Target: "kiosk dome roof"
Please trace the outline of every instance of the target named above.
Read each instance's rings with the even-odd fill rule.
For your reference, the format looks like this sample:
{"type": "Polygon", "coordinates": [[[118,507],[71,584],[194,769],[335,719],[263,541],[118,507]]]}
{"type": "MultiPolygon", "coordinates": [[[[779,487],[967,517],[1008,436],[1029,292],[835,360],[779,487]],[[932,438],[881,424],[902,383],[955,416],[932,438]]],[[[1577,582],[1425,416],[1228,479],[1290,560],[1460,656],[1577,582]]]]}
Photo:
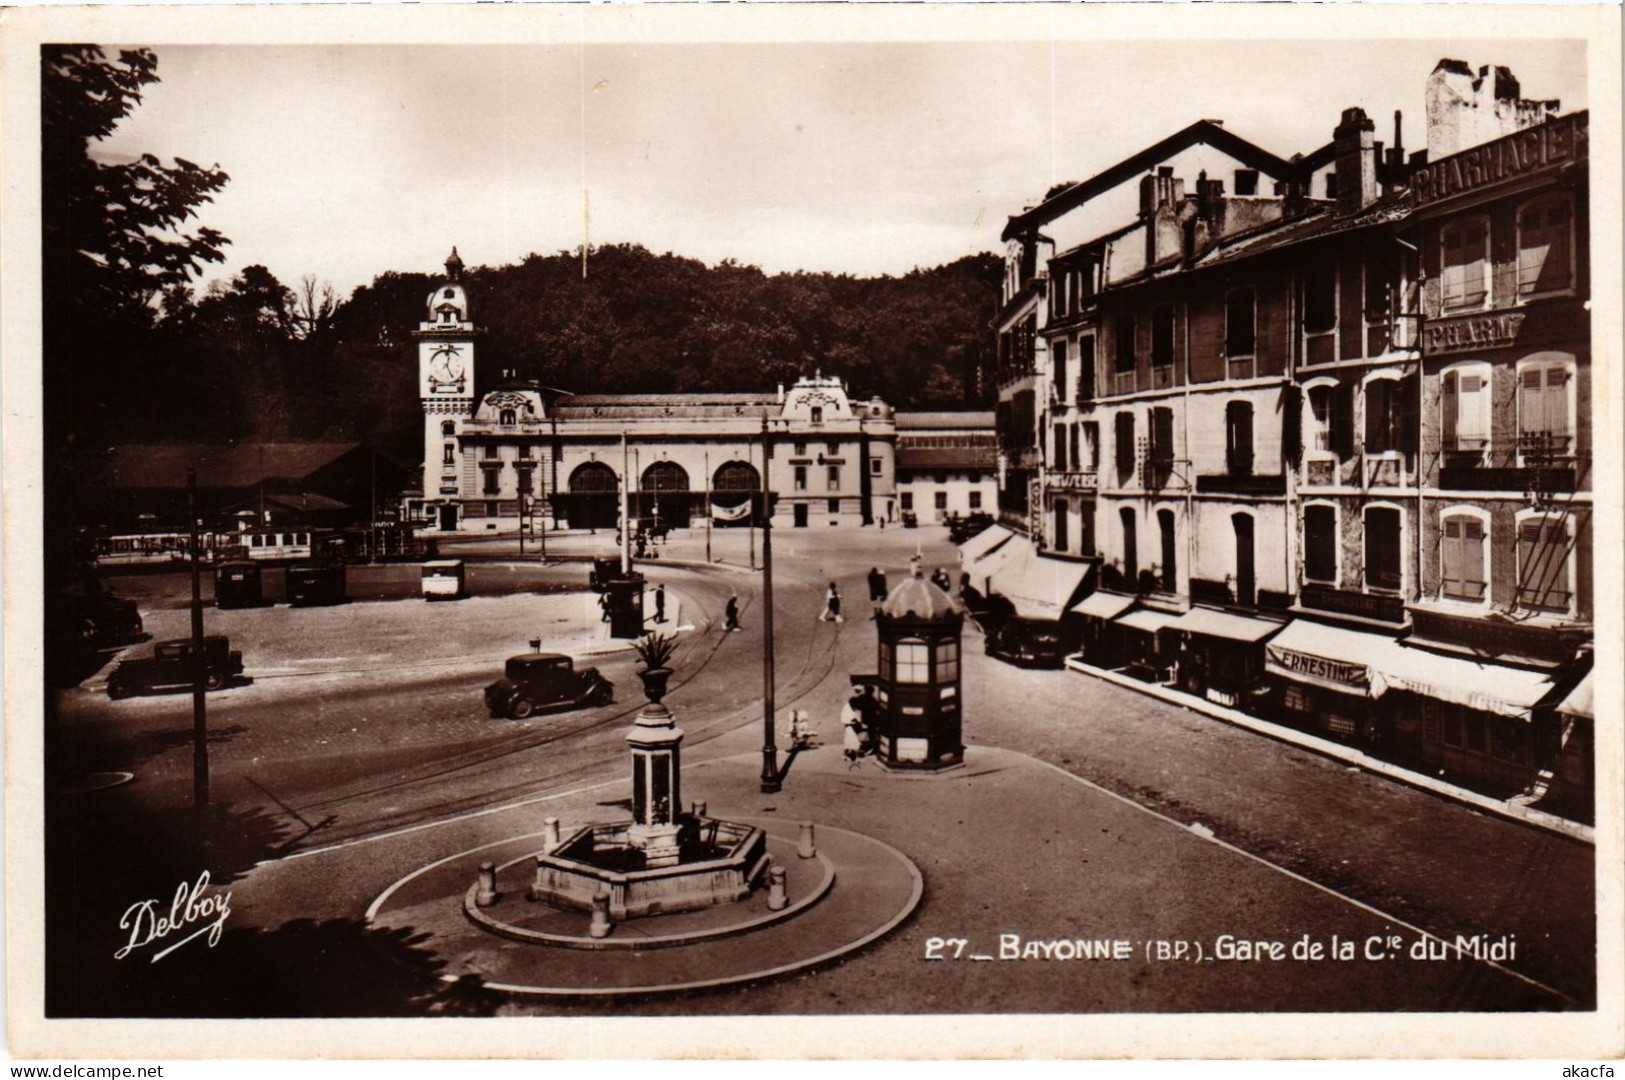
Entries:
{"type": "Polygon", "coordinates": [[[917,568],[915,573],[903,580],[890,591],[881,609],[881,615],[890,619],[905,619],[928,621],[948,621],[962,618],[961,606],[949,594],[919,574],[917,568]]]}

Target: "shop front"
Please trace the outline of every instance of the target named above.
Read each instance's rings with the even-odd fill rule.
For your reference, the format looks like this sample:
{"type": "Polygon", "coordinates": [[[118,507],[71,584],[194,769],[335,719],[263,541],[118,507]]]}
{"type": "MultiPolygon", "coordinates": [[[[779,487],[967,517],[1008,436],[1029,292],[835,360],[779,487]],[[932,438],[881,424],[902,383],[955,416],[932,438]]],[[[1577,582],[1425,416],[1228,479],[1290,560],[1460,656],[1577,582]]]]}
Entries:
{"type": "Polygon", "coordinates": [[[1173,629],[1183,635],[1178,654],[1177,681],[1181,689],[1220,705],[1255,713],[1268,692],[1264,679],[1265,663],[1265,642],[1282,629],[1284,624],[1278,621],[1254,618],[1206,608],[1193,608],[1173,623],[1173,629]]]}
{"type": "Polygon", "coordinates": [[[1535,708],[1554,691],[1551,670],[1522,668],[1405,645],[1396,645],[1393,655],[1384,659],[1383,675],[1390,692],[1404,692],[1395,714],[1403,718],[1414,708],[1419,720],[1419,754],[1422,767],[1501,798],[1529,790],[1536,784],[1540,768],[1536,760],[1535,708]]]}
{"type": "Polygon", "coordinates": [[[1113,621],[1122,650],[1123,672],[1144,681],[1160,683],[1169,681],[1176,661],[1177,653],[1173,634],[1168,632],[1178,619],[1178,614],[1147,608],[1126,612],[1113,621]]]}
{"type": "Polygon", "coordinates": [[[1114,668],[1122,666],[1124,662],[1123,630],[1114,620],[1134,606],[1137,598],[1123,594],[1095,591],[1071,607],[1068,613],[1079,622],[1079,655],[1083,661],[1095,667],[1114,668]]]}
{"type": "Polygon", "coordinates": [[[1021,547],[989,577],[988,597],[1009,611],[990,640],[989,652],[1003,659],[1035,666],[1060,667],[1066,656],[1077,648],[1077,628],[1073,621],[1064,617],[1073,600],[1088,587],[1093,561],[1059,559],[1041,555],[1029,542],[1011,541],[1021,547]]]}
{"type": "Polygon", "coordinates": [[[1268,694],[1266,708],[1275,718],[1294,727],[1351,744],[1367,747],[1383,744],[1394,756],[1414,761],[1419,751],[1416,724],[1399,724],[1379,702],[1388,687],[1376,665],[1399,646],[1393,638],[1299,618],[1290,622],[1264,646],[1268,694]]]}

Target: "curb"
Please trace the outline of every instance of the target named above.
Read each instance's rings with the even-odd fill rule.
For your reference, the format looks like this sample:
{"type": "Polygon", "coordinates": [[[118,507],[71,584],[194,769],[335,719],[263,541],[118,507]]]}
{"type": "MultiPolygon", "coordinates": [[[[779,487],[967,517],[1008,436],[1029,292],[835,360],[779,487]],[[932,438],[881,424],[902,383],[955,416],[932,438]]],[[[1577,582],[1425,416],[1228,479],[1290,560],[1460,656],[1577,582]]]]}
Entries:
{"type": "Polygon", "coordinates": [[[1457,802],[1461,804],[1595,846],[1595,829],[1545,812],[1486,796],[1395,765],[1335,742],[1279,725],[1160,685],[1145,683],[1109,670],[1093,667],[1071,657],[1064,661],[1066,668],[1247,730],[1360,768],[1366,771],[1457,802]]]}

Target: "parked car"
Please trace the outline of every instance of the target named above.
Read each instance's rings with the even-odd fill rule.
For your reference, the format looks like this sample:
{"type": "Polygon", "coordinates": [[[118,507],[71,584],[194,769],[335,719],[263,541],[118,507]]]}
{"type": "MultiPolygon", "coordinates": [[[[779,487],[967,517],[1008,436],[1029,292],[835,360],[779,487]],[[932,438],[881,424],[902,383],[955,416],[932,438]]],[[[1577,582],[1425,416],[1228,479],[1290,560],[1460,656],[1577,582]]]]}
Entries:
{"type": "Polygon", "coordinates": [[[296,564],[286,571],[286,597],[290,606],[308,606],[346,603],[346,572],[343,562],[327,562],[296,564]]]}
{"type": "Polygon", "coordinates": [[[140,640],[145,629],[135,601],[114,595],[91,578],[63,590],[48,607],[48,625],[55,636],[77,649],[95,650],[140,640]]]}
{"type": "Polygon", "coordinates": [[[467,596],[465,563],[461,560],[429,560],[422,565],[421,582],[422,595],[429,600],[461,599],[467,596]]]}
{"type": "Polygon", "coordinates": [[[593,568],[589,573],[589,587],[596,592],[605,592],[610,582],[625,578],[629,575],[622,569],[621,556],[617,555],[612,557],[593,557],[593,568]]]}
{"type": "MultiPolygon", "coordinates": [[[[139,657],[120,661],[109,676],[107,690],[109,698],[122,699],[134,694],[192,688],[194,676],[191,639],[177,639],[156,643],[151,657],[139,657]]],[[[221,635],[203,637],[202,648],[204,668],[203,683],[206,690],[218,690],[226,687],[242,675],[244,669],[241,652],[230,649],[228,637],[221,635]]]]}
{"type": "Polygon", "coordinates": [[[243,560],[220,563],[215,572],[215,602],[217,607],[223,609],[261,606],[264,602],[261,567],[253,562],[243,560]]]}
{"type": "Polygon", "coordinates": [[[504,676],[488,686],[484,691],[485,705],[493,718],[525,719],[540,711],[557,711],[585,705],[603,705],[613,700],[613,684],[602,676],[595,666],[575,671],[570,656],[553,653],[531,653],[511,657],[506,662],[504,676]]]}
{"type": "Polygon", "coordinates": [[[984,531],[994,523],[991,515],[985,512],[973,512],[963,517],[953,516],[949,521],[949,540],[956,544],[961,544],[984,531]]]}
{"type": "Polygon", "coordinates": [[[1056,668],[1061,667],[1068,650],[1058,623],[1008,617],[987,640],[987,654],[1021,666],[1056,668]]]}

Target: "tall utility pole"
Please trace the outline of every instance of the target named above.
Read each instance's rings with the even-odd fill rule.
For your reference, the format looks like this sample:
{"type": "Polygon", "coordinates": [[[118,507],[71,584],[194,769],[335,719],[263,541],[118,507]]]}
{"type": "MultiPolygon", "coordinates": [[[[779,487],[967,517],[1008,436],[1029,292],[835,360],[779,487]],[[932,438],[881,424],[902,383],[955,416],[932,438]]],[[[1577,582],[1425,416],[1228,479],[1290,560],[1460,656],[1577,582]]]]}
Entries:
{"type": "Polygon", "coordinates": [[[711,492],[710,485],[712,480],[708,462],[708,448],[703,454],[703,465],[706,481],[704,507],[706,526],[706,561],[709,566],[712,560],[711,536],[712,522],[711,492]]]}
{"type": "Polygon", "coordinates": [[[763,588],[764,608],[762,617],[764,650],[764,734],[763,761],[760,790],[764,793],[775,793],[780,790],[781,782],[778,769],[774,725],[776,711],[771,544],[771,492],[767,482],[771,456],[767,419],[763,417],[762,424],[763,460],[762,513],[763,543],[763,588]]]}
{"type": "Polygon", "coordinates": [[[194,740],[193,749],[194,807],[202,810],[209,803],[209,778],[205,689],[206,665],[203,648],[203,619],[200,572],[200,539],[198,521],[196,465],[188,468],[187,485],[187,500],[190,542],[191,608],[191,659],[192,663],[194,740]]]}
{"type": "Polygon", "coordinates": [[[623,428],[622,439],[623,462],[621,490],[621,517],[622,569],[623,575],[629,575],[631,571],[631,523],[629,513],[629,487],[630,483],[628,437],[627,433],[623,428]]]}

